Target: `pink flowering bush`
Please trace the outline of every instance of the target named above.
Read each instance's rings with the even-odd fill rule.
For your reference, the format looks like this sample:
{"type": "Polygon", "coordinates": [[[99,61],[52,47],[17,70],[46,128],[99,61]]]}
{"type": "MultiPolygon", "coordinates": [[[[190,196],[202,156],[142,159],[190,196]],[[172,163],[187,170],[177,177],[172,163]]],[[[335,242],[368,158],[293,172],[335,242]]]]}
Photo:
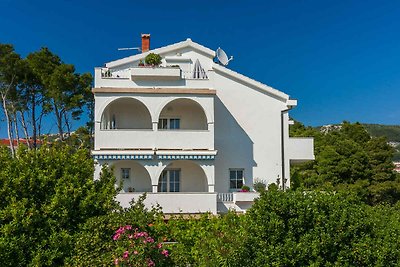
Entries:
{"type": "MultiPolygon", "coordinates": [[[[114,265],[122,267],[126,266],[133,267],[142,267],[165,266],[169,266],[169,251],[165,249],[161,240],[156,240],[150,235],[148,231],[140,230],[138,228],[134,228],[130,225],[125,225],[117,229],[112,237],[114,241],[118,242],[118,255],[114,260],[114,265]]],[[[153,225],[149,225],[150,228],[153,225]]]]}

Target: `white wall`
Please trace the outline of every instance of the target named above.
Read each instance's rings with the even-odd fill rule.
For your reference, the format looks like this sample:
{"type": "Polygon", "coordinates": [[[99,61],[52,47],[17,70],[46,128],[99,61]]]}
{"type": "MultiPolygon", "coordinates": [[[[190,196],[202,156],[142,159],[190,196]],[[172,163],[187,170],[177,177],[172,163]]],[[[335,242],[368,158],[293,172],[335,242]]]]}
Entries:
{"type": "MultiPolygon", "coordinates": [[[[213,146],[209,148],[219,150],[215,160],[215,192],[229,192],[229,168],[245,168],[245,183],[251,186],[255,177],[264,180],[268,183],[275,183],[278,177],[282,180],[282,117],[285,145],[286,157],[284,161],[285,177],[289,178],[289,160],[288,117],[287,113],[282,116],[281,112],[287,108],[286,98],[279,98],[261,89],[255,87],[217,69],[213,69],[213,62],[209,57],[188,48],[161,55],[173,57],[177,56],[178,51],[182,57],[190,58],[193,65],[197,58],[208,73],[209,79],[200,81],[183,80],[177,81],[133,81],[129,79],[115,82],[111,80],[103,81],[95,86],[104,85],[115,87],[166,87],[189,88],[206,88],[217,90],[217,96],[202,96],[191,95],[190,98],[196,101],[204,108],[209,130],[213,137],[213,146]]],[[[157,122],[162,109],[171,101],[178,98],[184,98],[188,96],[181,95],[97,94],[96,99],[96,116],[104,109],[105,105],[114,99],[123,96],[135,97],[142,101],[148,107],[152,117],[153,125],[157,122]]],[[[175,135],[176,139],[189,139],[192,135],[191,142],[198,142],[194,133],[184,137],[175,135]]],[[[121,70],[138,64],[133,61],[130,65],[120,66],[121,70]]],[[[193,110],[190,115],[190,120],[198,113],[193,110]]],[[[171,142],[174,148],[182,148],[176,144],[171,142]]],[[[184,118],[189,118],[189,114],[183,114],[184,118]]],[[[182,126],[188,127],[182,119],[182,126]]],[[[181,107],[176,106],[175,111],[180,110],[181,107]]],[[[102,146],[96,144],[96,149],[102,146]]],[[[120,143],[127,141],[123,138],[120,143]]]]}
{"type": "Polygon", "coordinates": [[[286,104],[280,100],[260,91],[259,89],[249,88],[249,85],[242,83],[235,79],[219,72],[215,72],[213,76],[213,85],[217,90],[217,95],[215,101],[215,149],[219,151],[215,160],[216,182],[216,192],[229,192],[229,168],[244,168],[245,172],[245,183],[251,186],[254,178],[264,179],[269,183],[276,182],[277,177],[282,175],[281,150],[281,110],[286,109],[286,104]]]}

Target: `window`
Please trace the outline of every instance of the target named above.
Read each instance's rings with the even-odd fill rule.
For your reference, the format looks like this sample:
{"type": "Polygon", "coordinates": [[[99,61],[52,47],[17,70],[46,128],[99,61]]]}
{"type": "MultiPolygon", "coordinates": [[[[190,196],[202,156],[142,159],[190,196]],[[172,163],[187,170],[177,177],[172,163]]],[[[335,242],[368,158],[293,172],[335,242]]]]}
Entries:
{"type": "Polygon", "coordinates": [[[244,173],[244,169],[231,169],[229,170],[230,174],[230,189],[241,189],[243,185],[244,173]]]}
{"type": "Polygon", "coordinates": [[[180,129],[180,119],[178,118],[160,118],[158,124],[158,129],[180,129]]]}
{"type": "Polygon", "coordinates": [[[180,192],[180,170],[166,170],[164,171],[163,171],[160,177],[158,187],[158,192],[180,192]]]}
{"type": "Polygon", "coordinates": [[[128,168],[121,168],[121,178],[124,179],[129,179],[130,177],[130,170],[132,169],[128,168]]]}

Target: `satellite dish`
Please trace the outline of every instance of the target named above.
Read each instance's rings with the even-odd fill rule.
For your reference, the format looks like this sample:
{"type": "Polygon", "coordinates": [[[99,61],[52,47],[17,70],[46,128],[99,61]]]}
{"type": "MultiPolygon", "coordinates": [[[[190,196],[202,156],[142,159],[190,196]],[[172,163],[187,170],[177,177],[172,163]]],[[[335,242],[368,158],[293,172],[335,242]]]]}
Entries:
{"type": "Polygon", "coordinates": [[[233,56],[231,56],[228,60],[228,57],[224,51],[220,48],[219,47],[216,51],[216,56],[219,62],[220,63],[225,66],[227,66],[229,62],[229,61],[233,60],[233,56]]]}

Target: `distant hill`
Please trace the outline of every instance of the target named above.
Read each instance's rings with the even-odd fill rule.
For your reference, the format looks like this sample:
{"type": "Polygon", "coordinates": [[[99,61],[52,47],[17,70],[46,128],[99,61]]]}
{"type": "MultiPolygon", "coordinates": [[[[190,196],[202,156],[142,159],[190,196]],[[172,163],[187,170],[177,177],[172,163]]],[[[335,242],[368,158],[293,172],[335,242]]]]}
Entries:
{"type": "Polygon", "coordinates": [[[363,125],[370,135],[376,137],[382,136],[386,136],[389,142],[395,142],[400,143],[400,125],[391,125],[371,124],[363,124],[363,125]]]}
{"type": "Polygon", "coordinates": [[[400,125],[392,125],[370,124],[363,124],[363,125],[370,135],[376,137],[385,136],[388,140],[389,144],[395,148],[396,152],[395,152],[393,160],[396,161],[400,161],[400,125]]]}
{"type": "MultiPolygon", "coordinates": [[[[379,137],[383,136],[387,138],[388,142],[391,146],[395,148],[396,151],[393,160],[396,161],[400,161],[400,125],[393,125],[371,124],[362,124],[370,135],[374,137],[379,137]]],[[[340,124],[338,125],[326,125],[315,128],[323,132],[335,130],[339,130],[341,128],[340,124]]]]}

